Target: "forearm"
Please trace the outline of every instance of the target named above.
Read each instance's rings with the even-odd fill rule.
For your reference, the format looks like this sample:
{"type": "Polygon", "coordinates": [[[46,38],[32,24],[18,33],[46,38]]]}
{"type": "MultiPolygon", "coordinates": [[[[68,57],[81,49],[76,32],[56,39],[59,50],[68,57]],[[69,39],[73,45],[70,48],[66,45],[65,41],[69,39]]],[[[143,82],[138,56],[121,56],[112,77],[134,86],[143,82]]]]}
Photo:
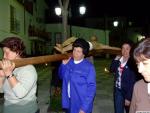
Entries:
{"type": "Polygon", "coordinates": [[[85,98],[85,99],[81,107],[81,110],[85,111],[83,112],[87,112],[87,111],[92,104],[93,103],[96,92],[96,73],[94,68],[93,66],[90,70],[87,80],[87,88],[86,93],[87,91],[85,98]]]}
{"type": "Polygon", "coordinates": [[[15,87],[18,82],[18,81],[14,75],[10,76],[12,77],[7,78],[9,83],[11,87],[11,88],[15,87]]]}
{"type": "MultiPolygon", "coordinates": [[[[22,82],[18,82],[12,89],[14,93],[17,98],[21,98],[25,97],[28,93],[29,92],[31,91],[29,90],[33,88],[29,87],[25,86],[27,85],[20,83],[22,82]]],[[[33,87],[33,86],[32,85],[32,87],[33,87]]]]}
{"type": "Polygon", "coordinates": [[[63,77],[65,73],[66,72],[68,67],[67,68],[67,64],[64,64],[62,63],[59,68],[58,72],[60,79],[63,79],[63,77]]]}
{"type": "MultiPolygon", "coordinates": [[[[16,85],[14,85],[14,87],[12,89],[17,98],[22,98],[28,94],[28,93],[32,92],[36,92],[36,85],[37,79],[37,75],[36,71],[34,67],[30,65],[27,66],[26,67],[25,65],[24,70],[19,70],[19,73],[18,71],[14,73],[16,74],[14,75],[18,75],[16,76],[15,77],[17,81],[16,85]]],[[[14,80],[15,83],[15,79],[11,78],[13,80],[14,80]]]]}
{"type": "Polygon", "coordinates": [[[110,72],[115,73],[118,67],[117,63],[118,65],[118,60],[114,60],[116,59],[112,60],[110,67],[110,72]]]}
{"type": "Polygon", "coordinates": [[[3,70],[0,70],[0,92],[2,92],[2,89],[5,77],[3,70]]]}
{"type": "Polygon", "coordinates": [[[0,92],[2,92],[2,91],[3,84],[5,77],[0,77],[0,92]]]}

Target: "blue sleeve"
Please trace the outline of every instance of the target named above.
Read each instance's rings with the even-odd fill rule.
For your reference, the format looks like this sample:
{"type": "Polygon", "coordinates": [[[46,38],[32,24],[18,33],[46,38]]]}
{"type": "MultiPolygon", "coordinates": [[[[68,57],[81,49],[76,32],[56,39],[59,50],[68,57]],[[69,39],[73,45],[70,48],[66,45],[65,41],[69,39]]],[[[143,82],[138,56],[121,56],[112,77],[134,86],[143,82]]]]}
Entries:
{"type": "Polygon", "coordinates": [[[89,72],[87,80],[87,88],[88,86],[87,94],[85,98],[85,100],[82,105],[81,108],[83,111],[87,112],[89,108],[93,103],[96,92],[96,73],[94,67],[95,66],[91,66],[89,72]]]}
{"type": "Polygon", "coordinates": [[[61,64],[59,68],[58,73],[60,79],[63,79],[63,76],[66,71],[67,67],[67,64],[61,64]]]}
{"type": "Polygon", "coordinates": [[[115,73],[116,73],[117,69],[118,69],[118,65],[119,61],[117,60],[113,60],[110,66],[110,72],[115,73]]]}

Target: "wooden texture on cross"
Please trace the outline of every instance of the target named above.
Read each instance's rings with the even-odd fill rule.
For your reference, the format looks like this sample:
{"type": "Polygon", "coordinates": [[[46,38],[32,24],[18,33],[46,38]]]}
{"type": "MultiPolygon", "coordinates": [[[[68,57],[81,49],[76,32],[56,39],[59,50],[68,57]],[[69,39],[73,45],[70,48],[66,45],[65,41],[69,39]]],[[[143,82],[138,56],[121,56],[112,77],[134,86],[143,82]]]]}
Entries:
{"type": "MultiPolygon", "coordinates": [[[[11,61],[14,62],[16,67],[18,67],[30,64],[39,64],[58,61],[65,59],[67,59],[72,56],[72,53],[68,53],[64,54],[60,54],[48,55],[42,56],[32,57],[19,59],[13,60],[11,61]]],[[[121,54],[121,51],[117,50],[103,49],[105,50],[94,50],[90,51],[89,56],[94,56],[100,54],[113,54],[118,55],[116,54],[121,54]]],[[[0,67],[1,69],[1,64],[0,67]]]]}
{"type": "MultiPolygon", "coordinates": [[[[34,57],[24,58],[13,60],[11,61],[15,63],[15,67],[18,67],[30,64],[39,64],[51,62],[57,61],[69,58],[71,55],[71,53],[66,53],[68,54],[58,54],[50,55],[40,56],[34,57]]],[[[0,67],[1,69],[1,64],[0,67]]]]}

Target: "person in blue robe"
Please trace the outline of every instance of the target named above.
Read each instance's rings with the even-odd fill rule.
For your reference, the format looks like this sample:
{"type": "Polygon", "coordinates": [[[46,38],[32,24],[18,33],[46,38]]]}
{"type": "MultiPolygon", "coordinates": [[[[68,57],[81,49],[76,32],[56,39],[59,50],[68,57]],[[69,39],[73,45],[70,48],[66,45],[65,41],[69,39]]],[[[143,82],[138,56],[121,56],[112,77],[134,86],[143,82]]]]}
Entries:
{"type": "Polygon", "coordinates": [[[62,89],[62,107],[67,110],[65,111],[68,113],[92,113],[93,103],[96,92],[96,74],[94,66],[91,62],[84,58],[87,56],[87,55],[89,51],[89,46],[88,42],[81,38],[77,38],[73,44],[73,48],[72,57],[68,58],[70,59],[63,60],[61,65],[60,66],[59,71],[59,75],[62,80],[63,80],[62,89]]]}

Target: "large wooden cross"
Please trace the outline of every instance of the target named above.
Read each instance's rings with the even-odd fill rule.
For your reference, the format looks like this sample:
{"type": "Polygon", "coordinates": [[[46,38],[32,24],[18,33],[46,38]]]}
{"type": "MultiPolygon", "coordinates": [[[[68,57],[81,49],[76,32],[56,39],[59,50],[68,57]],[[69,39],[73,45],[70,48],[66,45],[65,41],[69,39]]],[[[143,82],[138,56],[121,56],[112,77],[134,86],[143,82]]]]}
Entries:
{"type": "MultiPolygon", "coordinates": [[[[49,55],[41,56],[33,57],[25,58],[14,60],[12,61],[15,63],[16,67],[25,66],[23,65],[32,64],[40,64],[44,63],[53,62],[69,58],[71,55],[72,57],[72,53],[68,53],[64,54],[59,54],[49,55]]],[[[90,51],[89,56],[93,56],[95,55],[104,53],[105,54],[114,54],[118,55],[116,54],[121,54],[121,51],[117,50],[103,49],[104,50],[100,49],[102,50],[94,50],[90,51]]],[[[1,69],[1,64],[0,67],[1,69]]]]}

